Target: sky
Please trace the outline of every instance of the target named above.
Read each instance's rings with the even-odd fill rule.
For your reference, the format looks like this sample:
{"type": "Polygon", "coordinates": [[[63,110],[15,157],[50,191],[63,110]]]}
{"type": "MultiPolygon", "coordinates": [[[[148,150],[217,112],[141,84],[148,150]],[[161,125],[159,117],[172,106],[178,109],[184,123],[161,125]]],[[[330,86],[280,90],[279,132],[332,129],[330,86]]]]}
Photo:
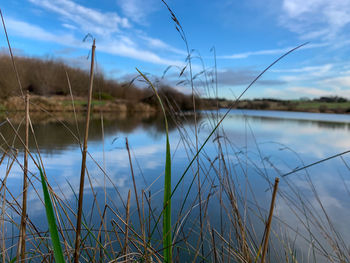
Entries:
{"type": "MultiPolygon", "coordinates": [[[[107,77],[122,81],[128,81],[137,75],[136,68],[148,74],[152,81],[161,81],[189,94],[192,89],[189,81],[191,73],[196,93],[206,97],[215,97],[217,89],[219,97],[230,99],[237,98],[255,77],[278,58],[293,48],[305,43],[306,45],[288,55],[272,67],[244,94],[243,98],[266,98],[297,99],[302,97],[339,96],[350,98],[350,0],[247,0],[243,1],[223,0],[168,0],[167,4],[175,15],[185,35],[178,31],[169,11],[162,0],[12,0],[1,2],[0,7],[2,11],[13,51],[16,55],[61,60],[72,66],[88,69],[89,63],[89,54],[92,42],[91,38],[83,39],[89,34],[96,39],[96,60],[98,70],[104,72],[107,77]]],[[[1,52],[9,53],[3,29],[0,38],[1,52]]]]}

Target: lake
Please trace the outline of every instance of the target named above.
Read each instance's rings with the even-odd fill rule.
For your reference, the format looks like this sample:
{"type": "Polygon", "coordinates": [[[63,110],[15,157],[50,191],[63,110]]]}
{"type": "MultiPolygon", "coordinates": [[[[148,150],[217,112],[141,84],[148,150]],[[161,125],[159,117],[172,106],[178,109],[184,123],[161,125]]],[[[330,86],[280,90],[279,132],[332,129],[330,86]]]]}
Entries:
{"type": "MultiPolygon", "coordinates": [[[[236,233],[237,225],[244,224],[245,234],[251,251],[258,250],[263,234],[271,199],[272,187],[275,177],[280,178],[273,219],[269,255],[272,261],[284,262],[284,251],[289,251],[288,259],[297,258],[299,262],[309,262],[348,261],[350,256],[348,222],[350,218],[350,154],[345,154],[290,174],[294,170],[350,150],[350,115],[246,110],[232,110],[205,146],[186,174],[185,170],[195,154],[196,145],[194,116],[190,114],[172,116],[170,123],[170,139],[172,158],[172,185],[173,189],[183,174],[183,179],[177,187],[172,199],[174,234],[177,247],[174,252],[182,262],[191,262],[200,246],[200,221],[203,229],[203,256],[214,262],[215,254],[226,262],[229,256],[234,254],[227,244],[231,243],[238,246],[242,233],[236,233]],[[217,254],[213,252],[213,243],[217,250],[217,254]]],[[[136,231],[140,227],[129,156],[125,145],[127,137],[130,148],[130,158],[142,214],[148,234],[154,229],[152,245],[156,249],[161,249],[160,239],[161,225],[154,227],[162,208],[165,158],[165,136],[163,118],[148,114],[127,115],[115,113],[101,117],[97,114],[91,121],[88,147],[89,155],[87,165],[88,176],[85,182],[84,209],[86,223],[94,231],[99,228],[104,208],[108,204],[104,217],[109,228],[113,226],[112,220],[125,228],[117,214],[124,219],[128,193],[131,189],[130,219],[136,231]]],[[[42,117],[32,120],[35,137],[30,137],[30,149],[35,158],[39,157],[35,141],[36,140],[48,181],[66,206],[67,214],[62,216],[61,223],[67,229],[75,227],[74,212],[77,206],[76,196],[79,188],[81,161],[81,151],[78,139],[84,128],[84,117],[79,117],[76,123],[72,116],[61,117],[61,122],[42,117]]],[[[29,165],[30,177],[28,217],[43,234],[47,229],[44,206],[38,196],[43,197],[38,179],[38,170],[31,160],[29,165]]],[[[6,180],[8,202],[3,206],[5,221],[19,222],[19,217],[16,213],[16,201],[21,202],[23,170],[15,161],[6,180]]],[[[225,111],[203,111],[197,117],[198,147],[200,147],[225,111]]],[[[23,148],[17,139],[13,142],[14,133],[8,124],[2,124],[0,131],[6,141],[1,143],[4,149],[8,143],[19,149],[18,161],[23,162],[23,148]]],[[[8,223],[4,223],[5,235],[8,239],[19,232],[8,223]]],[[[0,167],[2,181],[12,159],[6,158],[0,167]]],[[[21,115],[10,119],[17,128],[21,122],[21,115]]],[[[8,256],[15,254],[15,249],[8,249],[8,256]]],[[[10,238],[6,246],[17,242],[10,238]]],[[[23,135],[23,123],[18,132],[23,135]]]]}

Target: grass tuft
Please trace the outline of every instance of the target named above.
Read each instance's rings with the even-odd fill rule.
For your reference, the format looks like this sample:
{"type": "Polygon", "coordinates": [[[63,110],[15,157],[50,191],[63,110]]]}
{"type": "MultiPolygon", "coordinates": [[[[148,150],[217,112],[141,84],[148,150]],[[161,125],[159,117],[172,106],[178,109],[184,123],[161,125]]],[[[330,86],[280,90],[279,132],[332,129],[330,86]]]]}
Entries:
{"type": "Polygon", "coordinates": [[[163,212],[164,212],[163,217],[163,238],[164,260],[166,262],[172,262],[172,239],[171,216],[171,193],[172,195],[171,188],[171,158],[169,136],[168,123],[166,113],[161,99],[157,91],[151,81],[140,71],[136,68],[138,72],[150,86],[153,90],[158,100],[162,110],[164,117],[165,126],[166,134],[166,153],[165,172],[164,189],[163,212]]]}
{"type": "Polygon", "coordinates": [[[54,255],[55,261],[57,263],[64,263],[65,261],[63,255],[62,249],[60,244],[60,240],[58,235],[58,231],[54,214],[53,206],[51,200],[49,192],[47,187],[46,180],[40,167],[39,168],[39,169],[42,185],[43,192],[44,196],[45,208],[49,229],[50,234],[53,246],[54,255]]]}

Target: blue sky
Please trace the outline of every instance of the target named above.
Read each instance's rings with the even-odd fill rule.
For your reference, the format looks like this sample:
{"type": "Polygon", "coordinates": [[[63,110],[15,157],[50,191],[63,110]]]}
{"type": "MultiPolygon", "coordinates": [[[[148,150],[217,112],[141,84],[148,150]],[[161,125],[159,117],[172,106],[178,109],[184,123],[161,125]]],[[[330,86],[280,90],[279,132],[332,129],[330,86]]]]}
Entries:
{"type": "MultiPolygon", "coordinates": [[[[192,56],[193,75],[199,74],[195,80],[196,91],[204,96],[214,95],[214,87],[211,81],[214,75],[214,53],[212,48],[215,46],[219,96],[229,98],[237,97],[255,76],[277,58],[290,49],[305,42],[309,44],[285,58],[264,75],[258,83],[247,92],[245,98],[271,97],[289,99],[304,97],[332,96],[336,95],[350,98],[350,0],[248,0],[244,1],[222,0],[218,1],[200,0],[169,0],[167,2],[182,25],[192,56]],[[207,74],[202,73],[204,68],[207,74]]],[[[71,65],[87,68],[89,64],[87,58],[91,42],[82,42],[84,36],[90,32],[96,39],[98,68],[111,78],[127,80],[136,75],[135,67],[152,75],[153,80],[162,77],[164,70],[171,66],[162,81],[170,84],[185,92],[190,92],[191,88],[186,82],[180,82],[190,75],[188,66],[183,75],[179,77],[181,70],[186,64],[187,53],[185,44],[177,30],[164,4],[159,0],[13,0],[1,2],[1,6],[10,39],[15,54],[20,55],[62,59],[71,65]]],[[[8,52],[3,31],[0,43],[2,52],[8,52]]]]}

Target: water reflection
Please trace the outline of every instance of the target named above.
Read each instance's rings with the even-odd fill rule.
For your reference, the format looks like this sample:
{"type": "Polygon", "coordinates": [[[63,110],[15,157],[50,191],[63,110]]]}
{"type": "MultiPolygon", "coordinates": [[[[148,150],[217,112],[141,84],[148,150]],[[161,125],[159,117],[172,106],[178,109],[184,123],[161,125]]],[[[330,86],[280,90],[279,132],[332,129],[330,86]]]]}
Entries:
{"type": "MultiPolygon", "coordinates": [[[[43,114],[32,113],[31,120],[40,151],[54,153],[55,151],[62,150],[71,146],[76,146],[79,142],[79,138],[82,140],[85,127],[85,116],[79,113],[76,117],[72,114],[69,114],[43,117],[43,114]]],[[[89,143],[97,142],[102,140],[102,122],[103,126],[104,137],[109,137],[119,133],[129,134],[137,130],[141,130],[148,135],[154,138],[158,138],[165,132],[164,121],[162,114],[152,113],[147,113],[140,112],[134,113],[120,112],[122,113],[105,114],[101,115],[97,114],[92,115],[90,122],[89,135],[89,143]]],[[[9,115],[9,119],[18,131],[19,136],[24,139],[24,127],[22,114],[9,115]]],[[[9,124],[5,124],[0,127],[0,131],[4,136],[9,145],[12,145],[15,134],[13,130],[9,124]]],[[[181,119],[185,125],[194,123],[194,118],[191,114],[181,119]]],[[[35,140],[30,132],[29,147],[32,151],[36,149],[35,140]]],[[[170,118],[169,121],[169,131],[176,129],[176,122],[170,118]]],[[[21,141],[17,139],[15,142],[14,147],[22,149],[21,141]]],[[[200,116],[196,119],[200,121],[200,116]]],[[[2,121],[6,121],[4,117],[2,121]]]]}
{"type": "MultiPolygon", "coordinates": [[[[350,140],[348,116],[342,116],[343,122],[339,116],[333,115],[329,120],[308,114],[252,112],[233,111],[223,123],[224,130],[220,130],[222,146],[227,163],[225,167],[229,172],[230,180],[236,184],[236,192],[253,204],[250,211],[256,211],[256,205],[261,206],[264,215],[269,204],[271,194],[267,190],[274,178],[302,166],[343,151],[350,149],[350,140]]],[[[164,124],[161,115],[139,114],[133,115],[113,114],[103,115],[104,131],[104,142],[102,142],[101,119],[99,115],[93,116],[90,127],[88,168],[90,180],[85,189],[94,188],[99,203],[103,204],[105,199],[110,201],[115,209],[123,209],[129,189],[133,189],[128,154],[125,148],[125,136],[129,139],[136,182],[139,190],[144,189],[152,193],[152,204],[159,210],[162,205],[163,176],[165,157],[165,147],[164,124]],[[106,179],[103,169],[109,177],[106,179]]],[[[303,212],[311,219],[315,218],[326,225],[323,209],[328,211],[328,215],[338,232],[346,230],[346,219],[350,218],[347,186],[350,187],[349,170],[344,163],[350,164],[350,156],[344,156],[344,160],[338,159],[326,162],[282,179],[280,185],[280,193],[276,207],[276,214],[280,220],[293,227],[290,231],[292,237],[296,230],[305,232],[303,212]],[[305,211],[301,212],[299,207],[304,207],[305,211]],[[323,208],[318,201],[322,201],[323,208]]],[[[74,192],[78,190],[81,158],[79,144],[64,126],[53,120],[33,117],[33,126],[49,180],[56,192],[74,208],[76,205],[74,192]]],[[[172,153],[173,186],[177,181],[194,155],[193,117],[188,114],[184,117],[176,116],[177,125],[181,119],[181,126],[176,126],[174,121],[170,122],[170,138],[172,153]]],[[[217,198],[220,186],[217,171],[225,166],[215,166],[219,161],[217,143],[212,137],[200,156],[200,162],[203,187],[203,196],[209,196],[214,200],[207,206],[211,226],[219,225],[217,198]]],[[[28,216],[45,230],[46,224],[41,212],[44,207],[34,190],[30,187],[29,192],[30,208],[28,216]]],[[[193,168],[185,177],[173,198],[173,209],[177,214],[196,172],[193,168]]],[[[204,113],[200,120],[199,146],[204,141],[217,121],[214,116],[204,113]]],[[[14,165],[8,180],[8,186],[15,196],[20,196],[20,188],[22,172],[20,165],[14,165]]],[[[75,135],[84,130],[84,116],[78,116],[77,129],[73,116],[65,116],[60,118],[75,135]]],[[[98,213],[91,212],[94,197],[90,191],[86,191],[85,208],[94,218],[98,213]]],[[[303,256],[308,255],[308,241],[299,240],[295,247],[303,256]]],[[[189,211],[192,202],[196,204],[197,194],[195,187],[189,194],[189,201],[184,207],[184,211],[189,211]]],[[[0,131],[8,140],[14,134],[8,125],[2,125],[0,131]]],[[[253,219],[256,231],[262,235],[265,223],[260,219],[253,219]]],[[[322,239],[329,224],[322,233],[315,223],[312,227],[317,238],[322,239]]],[[[187,222],[197,222],[198,211],[194,208],[187,222]]],[[[18,125],[23,117],[12,117],[13,124],[18,125]]],[[[32,173],[37,173],[36,168],[31,161],[29,168],[32,173]]],[[[134,217],[136,206],[132,196],[132,209],[134,217]]],[[[1,178],[5,173],[5,166],[0,166],[1,178]]],[[[350,236],[345,233],[342,238],[348,243],[350,236]]],[[[31,140],[30,149],[35,152],[35,143],[31,140]]],[[[231,223],[227,221],[223,225],[228,229],[231,223]]],[[[33,184],[38,187],[38,182],[32,177],[33,184]]],[[[323,246],[332,251],[326,241],[323,246]]],[[[23,134],[23,126],[18,133],[23,134]]],[[[21,148],[18,141],[15,146],[21,148]]]]}

